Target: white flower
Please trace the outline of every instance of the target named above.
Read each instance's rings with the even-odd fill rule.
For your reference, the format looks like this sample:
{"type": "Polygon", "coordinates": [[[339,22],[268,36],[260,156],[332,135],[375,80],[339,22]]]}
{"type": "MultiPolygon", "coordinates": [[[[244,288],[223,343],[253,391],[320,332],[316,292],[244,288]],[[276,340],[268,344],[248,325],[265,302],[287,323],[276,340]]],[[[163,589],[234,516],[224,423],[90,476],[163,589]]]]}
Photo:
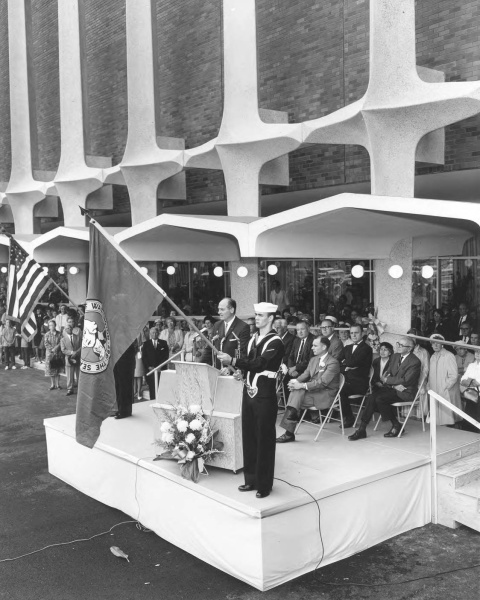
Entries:
{"type": "Polygon", "coordinates": [[[160,431],[164,433],[172,431],[171,430],[171,426],[169,422],[165,421],[166,422],[163,422],[160,428],[160,431]]]}
{"type": "Polygon", "coordinates": [[[176,424],[177,430],[182,433],[186,432],[188,428],[189,425],[187,421],[182,419],[181,419],[176,422],[176,424]]]}
{"type": "Polygon", "coordinates": [[[189,426],[192,431],[200,431],[202,428],[202,424],[200,420],[198,419],[194,419],[190,422],[189,426]]]}
{"type": "Polygon", "coordinates": [[[202,451],[203,453],[204,449],[203,445],[199,444],[198,446],[197,444],[197,451],[201,453],[202,451]]]}
{"type": "Polygon", "coordinates": [[[193,451],[189,451],[187,454],[186,459],[187,461],[191,461],[195,457],[195,453],[193,451]]]}
{"type": "Polygon", "coordinates": [[[194,414],[201,413],[202,409],[201,405],[195,404],[191,404],[188,409],[189,413],[194,414]]]}
{"type": "Polygon", "coordinates": [[[196,441],[194,440],[196,439],[194,434],[193,433],[189,433],[185,438],[186,443],[189,444],[191,444],[196,441]]]}
{"type": "Polygon", "coordinates": [[[162,442],[169,444],[173,442],[174,437],[173,433],[169,432],[166,432],[162,434],[162,442]]]}

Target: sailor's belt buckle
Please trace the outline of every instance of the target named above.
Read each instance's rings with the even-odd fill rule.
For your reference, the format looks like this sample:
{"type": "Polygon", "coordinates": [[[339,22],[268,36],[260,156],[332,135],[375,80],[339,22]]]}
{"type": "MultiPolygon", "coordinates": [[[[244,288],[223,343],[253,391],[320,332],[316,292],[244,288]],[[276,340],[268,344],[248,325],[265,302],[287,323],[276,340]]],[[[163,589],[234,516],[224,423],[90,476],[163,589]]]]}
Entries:
{"type": "Polygon", "coordinates": [[[254,398],[257,394],[258,392],[258,388],[256,387],[250,387],[250,385],[247,389],[247,392],[250,398],[254,398]]]}

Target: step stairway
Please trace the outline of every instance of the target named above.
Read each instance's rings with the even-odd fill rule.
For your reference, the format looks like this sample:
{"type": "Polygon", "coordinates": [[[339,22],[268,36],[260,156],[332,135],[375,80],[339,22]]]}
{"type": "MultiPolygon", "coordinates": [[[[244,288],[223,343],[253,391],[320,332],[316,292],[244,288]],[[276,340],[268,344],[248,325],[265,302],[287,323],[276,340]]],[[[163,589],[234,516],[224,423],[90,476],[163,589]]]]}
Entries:
{"type": "Polygon", "coordinates": [[[437,495],[438,523],[454,529],[464,524],[480,533],[480,450],[443,465],[437,468],[437,495]]]}

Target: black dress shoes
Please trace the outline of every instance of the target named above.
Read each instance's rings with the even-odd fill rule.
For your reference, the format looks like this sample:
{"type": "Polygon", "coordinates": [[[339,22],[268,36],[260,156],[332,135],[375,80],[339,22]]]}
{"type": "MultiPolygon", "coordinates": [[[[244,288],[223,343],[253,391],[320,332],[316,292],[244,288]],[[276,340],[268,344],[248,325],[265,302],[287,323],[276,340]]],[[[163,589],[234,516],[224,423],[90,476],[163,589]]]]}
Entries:
{"type": "Polygon", "coordinates": [[[287,432],[286,432],[275,440],[278,443],[283,443],[294,442],[295,440],[295,435],[291,433],[287,432]]]}
{"type": "Polygon", "coordinates": [[[238,487],[238,490],[241,492],[245,492],[254,491],[255,489],[255,487],[253,485],[249,484],[243,484],[238,487]]]}
{"type": "MultiPolygon", "coordinates": [[[[387,438],[393,438],[398,437],[401,427],[399,427],[393,426],[390,431],[384,434],[384,437],[387,438]]],[[[405,429],[404,432],[402,433],[405,433],[405,429]]]]}
{"type": "Polygon", "coordinates": [[[256,498],[260,499],[263,498],[264,498],[270,495],[271,490],[265,491],[261,491],[259,490],[256,494],[256,498]]]}
{"type": "Polygon", "coordinates": [[[127,418],[132,416],[130,415],[125,415],[117,413],[114,418],[117,419],[122,419],[127,418]]]}
{"type": "Polygon", "coordinates": [[[66,394],[66,396],[74,395],[73,394],[73,390],[68,390],[66,394]]]}
{"type": "Polygon", "coordinates": [[[348,436],[348,440],[352,441],[356,441],[360,439],[364,439],[367,437],[366,432],[367,431],[363,430],[357,429],[352,435],[348,436]]]}
{"type": "MultiPolygon", "coordinates": [[[[348,419],[344,419],[343,422],[343,427],[346,428],[350,428],[354,426],[355,420],[354,418],[350,418],[348,419]]],[[[340,424],[340,428],[342,427],[340,424]]]]}

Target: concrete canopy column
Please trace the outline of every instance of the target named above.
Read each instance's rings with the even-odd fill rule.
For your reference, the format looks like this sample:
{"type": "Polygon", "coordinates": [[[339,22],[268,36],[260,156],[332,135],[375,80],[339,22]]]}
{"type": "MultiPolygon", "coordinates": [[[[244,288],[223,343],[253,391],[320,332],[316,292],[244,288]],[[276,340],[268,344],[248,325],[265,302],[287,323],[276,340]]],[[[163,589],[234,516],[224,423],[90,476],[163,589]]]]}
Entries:
{"type": "Polygon", "coordinates": [[[255,258],[251,259],[244,259],[241,261],[230,261],[231,279],[231,296],[237,303],[237,317],[244,319],[253,316],[254,312],[253,304],[259,302],[259,270],[258,259],[255,258]],[[245,277],[238,277],[237,270],[240,266],[246,267],[249,274],[245,277]]]}
{"type": "MultiPolygon", "coordinates": [[[[150,0],[126,0],[127,68],[128,94],[128,135],[125,151],[120,167],[123,177],[128,189],[131,202],[132,224],[136,224],[157,216],[157,191],[161,182],[180,173],[183,168],[184,140],[179,138],[157,137],[158,107],[156,99],[158,88],[156,77],[156,56],[155,3],[150,0]]],[[[179,191],[182,187],[180,179],[173,187],[174,197],[183,197],[179,191]]]]}
{"type": "Polygon", "coordinates": [[[375,273],[374,282],[374,298],[375,304],[378,309],[378,318],[387,325],[386,333],[382,336],[382,340],[393,342],[399,339],[388,334],[391,332],[406,334],[411,324],[412,263],[413,257],[413,242],[412,237],[398,241],[393,247],[388,259],[373,260],[375,273]],[[400,265],[403,270],[403,275],[397,279],[392,278],[388,272],[389,268],[394,265],[400,265]]]}

